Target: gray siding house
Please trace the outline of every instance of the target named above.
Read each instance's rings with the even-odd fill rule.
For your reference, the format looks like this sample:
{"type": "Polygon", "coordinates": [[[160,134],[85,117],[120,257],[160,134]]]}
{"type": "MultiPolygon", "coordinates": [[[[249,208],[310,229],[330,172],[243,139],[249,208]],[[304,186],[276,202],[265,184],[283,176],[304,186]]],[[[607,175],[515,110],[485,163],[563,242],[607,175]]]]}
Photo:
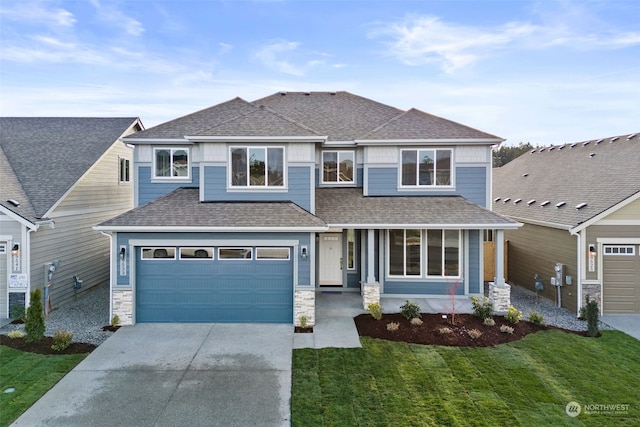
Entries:
{"type": "Polygon", "coordinates": [[[118,139],[140,130],[142,126],[137,118],[55,118],[1,117],[0,124],[0,318],[8,318],[14,305],[26,307],[29,303],[29,291],[39,287],[46,293],[46,309],[53,308],[79,293],[109,280],[109,241],[91,227],[133,207],[133,187],[129,169],[133,156],[132,150],[118,139]]]}
{"type": "Polygon", "coordinates": [[[483,293],[483,231],[495,229],[498,236],[520,224],[490,211],[491,169],[491,146],[502,142],[499,137],[413,109],[405,111],[345,92],[280,92],[252,102],[237,98],[123,138],[126,143],[134,146],[135,208],[94,228],[111,235],[112,312],[126,324],[141,322],[278,322],[299,324],[303,315],[311,326],[315,323],[315,294],[319,291],[362,293],[364,307],[383,298],[444,297],[454,287],[459,298],[483,293]]]}
{"type": "Polygon", "coordinates": [[[512,282],[534,291],[534,275],[538,274],[544,287],[541,294],[577,314],[587,295],[598,300],[603,314],[640,313],[640,134],[631,134],[535,149],[494,171],[493,210],[525,224],[521,229],[507,231],[504,237],[509,240],[509,275],[512,282]],[[561,263],[558,273],[555,267],[561,263]]]}

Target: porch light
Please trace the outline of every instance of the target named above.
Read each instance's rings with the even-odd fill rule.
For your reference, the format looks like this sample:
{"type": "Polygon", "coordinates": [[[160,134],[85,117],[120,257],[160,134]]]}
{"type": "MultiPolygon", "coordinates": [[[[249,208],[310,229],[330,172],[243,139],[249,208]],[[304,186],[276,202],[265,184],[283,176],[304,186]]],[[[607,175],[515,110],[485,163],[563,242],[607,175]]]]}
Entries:
{"type": "Polygon", "coordinates": [[[589,246],[589,254],[593,256],[594,256],[598,253],[597,252],[595,245],[591,244],[589,246]]]}
{"type": "Polygon", "coordinates": [[[125,247],[121,247],[119,254],[120,256],[120,260],[124,261],[125,259],[126,251],[125,247]]]}
{"type": "Polygon", "coordinates": [[[12,248],[11,253],[14,256],[18,256],[20,253],[19,244],[14,244],[12,248]]]}

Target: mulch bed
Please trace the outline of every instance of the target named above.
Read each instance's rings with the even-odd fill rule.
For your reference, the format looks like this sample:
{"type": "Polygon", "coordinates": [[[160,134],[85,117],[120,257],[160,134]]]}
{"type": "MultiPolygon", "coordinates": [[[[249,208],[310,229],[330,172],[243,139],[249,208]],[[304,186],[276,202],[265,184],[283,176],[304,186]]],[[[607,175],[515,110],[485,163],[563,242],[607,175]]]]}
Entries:
{"type": "Polygon", "coordinates": [[[71,343],[67,348],[60,351],[53,350],[51,347],[54,343],[53,337],[46,336],[39,341],[32,343],[26,342],[24,338],[11,338],[6,335],[0,335],[0,345],[2,345],[26,352],[49,355],[72,354],[80,354],[92,352],[96,347],[95,345],[86,343],[71,343]]]}
{"type": "Polygon", "coordinates": [[[553,329],[584,336],[585,332],[568,330],[551,326],[536,325],[523,320],[516,324],[511,324],[502,316],[492,316],[496,323],[492,326],[485,325],[479,317],[471,314],[459,314],[455,316],[455,324],[451,323],[450,315],[444,320],[441,314],[422,314],[423,325],[413,325],[400,314],[384,314],[381,320],[376,320],[369,314],[362,314],[354,318],[359,335],[388,340],[419,344],[468,347],[487,347],[519,340],[528,334],[540,331],[553,329]],[[504,333],[500,331],[501,325],[506,325],[514,328],[513,334],[504,333]],[[400,325],[398,330],[393,331],[387,330],[387,323],[396,322],[400,325]],[[474,329],[480,331],[482,335],[473,339],[467,332],[474,329]],[[451,332],[442,334],[439,329],[447,327],[451,332]]]}

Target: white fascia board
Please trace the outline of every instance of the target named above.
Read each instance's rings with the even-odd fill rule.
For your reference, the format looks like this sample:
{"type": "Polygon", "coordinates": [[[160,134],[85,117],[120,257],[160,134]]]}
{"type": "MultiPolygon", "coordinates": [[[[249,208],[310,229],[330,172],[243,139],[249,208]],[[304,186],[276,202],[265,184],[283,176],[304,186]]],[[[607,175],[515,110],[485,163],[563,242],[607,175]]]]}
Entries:
{"type": "Polygon", "coordinates": [[[612,213],[633,202],[636,200],[640,199],[640,191],[636,193],[616,204],[606,210],[586,221],[576,226],[570,230],[571,234],[575,234],[599,221],[612,213]]]}
{"type": "Polygon", "coordinates": [[[39,225],[33,223],[27,219],[7,208],[1,205],[0,206],[0,212],[6,215],[10,218],[18,222],[23,225],[32,230],[37,230],[39,227],[39,225]]]}
{"type": "Polygon", "coordinates": [[[430,144],[437,145],[447,144],[452,145],[470,145],[485,144],[490,145],[499,144],[505,140],[496,138],[494,139],[488,139],[413,139],[399,139],[377,140],[355,140],[355,144],[364,146],[367,145],[401,145],[405,146],[418,145],[426,145],[430,144]]]}
{"type": "Polygon", "coordinates": [[[508,216],[510,219],[524,223],[548,227],[558,229],[569,231],[572,229],[570,225],[548,222],[535,220],[510,216],[508,216]]]}
{"type": "Polygon", "coordinates": [[[130,144],[135,145],[139,144],[156,145],[170,145],[174,144],[183,145],[191,145],[193,143],[183,138],[169,138],[163,139],[143,138],[126,137],[119,139],[126,144],[130,144]]]}
{"type": "Polygon", "coordinates": [[[97,231],[112,232],[159,232],[163,233],[170,232],[246,232],[276,232],[280,233],[297,232],[325,232],[329,227],[239,227],[202,227],[180,226],[94,226],[93,229],[97,231]]]}
{"type": "Polygon", "coordinates": [[[356,147],[357,143],[354,141],[328,141],[324,142],[323,147],[356,147]]]}
{"type": "Polygon", "coordinates": [[[457,230],[461,229],[468,230],[497,230],[516,229],[524,225],[522,223],[506,224],[439,224],[435,223],[417,224],[366,224],[330,223],[327,225],[331,228],[352,229],[444,229],[457,230]]]}
{"type": "Polygon", "coordinates": [[[185,139],[191,142],[228,142],[232,143],[243,142],[258,142],[256,143],[265,142],[325,142],[328,136],[185,136],[185,139]]]}

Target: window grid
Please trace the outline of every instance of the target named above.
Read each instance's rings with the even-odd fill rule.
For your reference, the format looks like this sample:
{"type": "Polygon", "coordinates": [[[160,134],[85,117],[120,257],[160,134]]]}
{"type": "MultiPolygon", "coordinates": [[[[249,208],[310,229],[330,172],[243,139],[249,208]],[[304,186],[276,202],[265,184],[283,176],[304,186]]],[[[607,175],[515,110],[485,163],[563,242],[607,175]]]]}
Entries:
{"type": "Polygon", "coordinates": [[[631,245],[604,245],[604,254],[607,255],[633,256],[635,255],[635,246],[631,245]]]}

